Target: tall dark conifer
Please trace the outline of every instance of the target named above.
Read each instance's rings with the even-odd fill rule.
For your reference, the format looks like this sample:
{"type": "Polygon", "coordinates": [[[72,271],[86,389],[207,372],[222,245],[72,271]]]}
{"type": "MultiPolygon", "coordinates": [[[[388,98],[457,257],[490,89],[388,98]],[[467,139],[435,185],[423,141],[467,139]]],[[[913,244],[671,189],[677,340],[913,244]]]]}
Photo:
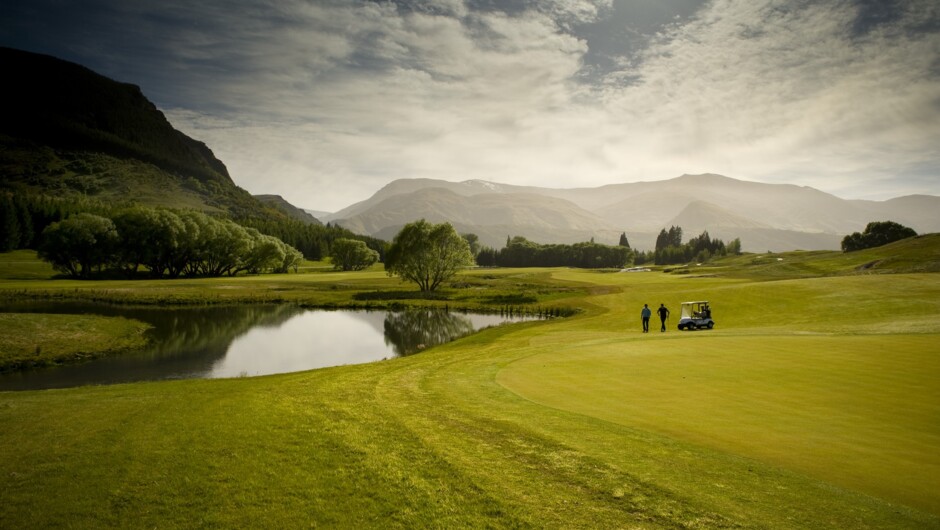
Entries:
{"type": "Polygon", "coordinates": [[[16,209],[10,194],[6,193],[0,193],[0,252],[7,252],[18,248],[21,237],[21,232],[16,209]]]}

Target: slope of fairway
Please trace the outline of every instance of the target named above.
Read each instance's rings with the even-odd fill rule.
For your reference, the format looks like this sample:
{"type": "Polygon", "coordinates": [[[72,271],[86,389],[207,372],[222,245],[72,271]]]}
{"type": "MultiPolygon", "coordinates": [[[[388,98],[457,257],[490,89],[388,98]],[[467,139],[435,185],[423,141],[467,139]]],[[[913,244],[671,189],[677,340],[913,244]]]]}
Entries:
{"type": "Polygon", "coordinates": [[[623,292],[593,299],[610,310],[598,319],[614,330],[628,326],[638,331],[599,336],[590,341],[569,341],[546,334],[541,352],[513,363],[498,375],[498,382],[532,401],[628,426],[656,432],[814,476],[837,485],[940,514],[940,327],[935,316],[940,313],[940,279],[931,274],[826,278],[755,283],[651,275],[640,282],[620,276],[604,277],[611,286],[621,282],[623,292]],[[718,327],[710,332],[679,332],[671,325],[668,333],[638,333],[639,308],[654,301],[653,292],[667,296],[666,304],[676,310],[679,298],[712,300],[718,327]]]}
{"type": "MultiPolygon", "coordinates": [[[[526,288],[560,286],[583,311],[576,317],[495,328],[413,356],[376,363],[257,378],[149,383],[30,392],[0,392],[0,528],[297,528],[940,528],[937,487],[940,420],[937,395],[940,277],[933,274],[873,275],[763,281],[766,277],[607,273],[555,269],[493,272],[526,288]],[[672,318],[669,333],[640,334],[639,313],[643,303],[677,309],[680,300],[712,299],[718,327],[711,331],[679,333],[672,318]]],[[[299,297],[343,297],[317,275],[295,275],[286,280],[230,279],[224,285],[261,293],[269,281],[299,297]]],[[[221,282],[168,283],[180,296],[197,297],[221,282]]],[[[364,276],[373,290],[401,288],[377,277],[364,276]]],[[[466,283],[491,281],[486,270],[465,275],[466,283]]],[[[129,282],[108,289],[134,289],[129,282]]]]}

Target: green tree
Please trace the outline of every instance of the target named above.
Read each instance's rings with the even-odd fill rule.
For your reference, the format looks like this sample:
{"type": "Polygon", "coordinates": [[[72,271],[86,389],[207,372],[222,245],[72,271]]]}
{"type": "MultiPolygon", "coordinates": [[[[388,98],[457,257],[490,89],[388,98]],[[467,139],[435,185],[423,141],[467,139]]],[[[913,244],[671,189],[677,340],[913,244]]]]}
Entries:
{"type": "Polygon", "coordinates": [[[0,193],[0,252],[6,252],[17,249],[21,238],[20,225],[16,208],[12,196],[6,193],[0,193]]]}
{"type": "Polygon", "coordinates": [[[916,231],[893,221],[869,222],[863,233],[856,232],[847,236],[842,240],[841,247],[844,252],[859,250],[881,246],[896,241],[917,235],[916,231]]]}
{"type": "Polygon", "coordinates": [[[250,228],[246,230],[248,234],[250,243],[248,252],[239,265],[237,270],[244,270],[253,274],[258,274],[270,270],[276,270],[281,266],[285,259],[286,245],[275,237],[262,234],[256,229],[250,228]]]}
{"type": "Polygon", "coordinates": [[[114,224],[110,219],[92,214],[82,213],[70,217],[62,221],[50,224],[43,232],[43,240],[38,251],[40,258],[50,262],[54,269],[74,277],[87,278],[94,268],[100,269],[113,260],[118,240],[118,234],[114,224]]]}
{"type": "Polygon", "coordinates": [[[483,245],[476,257],[476,264],[483,267],[491,267],[497,265],[498,250],[483,245]]]}
{"type": "Polygon", "coordinates": [[[208,217],[209,223],[208,233],[201,239],[204,246],[204,252],[203,273],[210,276],[234,275],[239,271],[251,247],[251,238],[247,230],[234,222],[226,219],[219,220],[208,217]]]}
{"type": "Polygon", "coordinates": [[[421,291],[432,291],[462,268],[473,265],[474,261],[468,242],[458,234],[449,223],[432,224],[422,219],[407,225],[397,234],[389,248],[386,258],[386,269],[389,275],[398,276],[405,280],[417,283],[421,291]]]}
{"type": "MultiPolygon", "coordinates": [[[[131,230],[130,237],[141,237],[147,248],[142,252],[145,259],[142,263],[150,269],[151,275],[160,278],[167,272],[172,277],[178,276],[179,272],[172,266],[176,261],[185,233],[186,226],[178,215],[171,211],[163,209],[146,209],[142,216],[135,220],[141,224],[137,226],[131,227],[132,221],[122,221],[125,230],[131,230]]],[[[122,233],[126,241],[127,237],[122,233]]]]}
{"type": "Polygon", "coordinates": [[[630,248],[630,245],[627,237],[625,232],[623,232],[620,237],[618,245],[624,247],[630,248]]]}
{"type": "Polygon", "coordinates": [[[462,237],[467,241],[472,255],[475,257],[480,253],[480,247],[479,238],[476,234],[470,233],[466,234],[461,234],[461,238],[462,237]]]}
{"type": "Polygon", "coordinates": [[[335,269],[346,271],[356,271],[366,269],[378,261],[379,257],[379,253],[371,249],[362,241],[345,238],[339,238],[334,241],[331,250],[331,259],[335,269]]]}
{"type": "Polygon", "coordinates": [[[158,252],[155,239],[158,222],[156,213],[154,209],[138,206],[119,211],[113,218],[119,237],[116,264],[127,276],[132,277],[136,274],[140,266],[153,264],[158,252]]]}
{"type": "Polygon", "coordinates": [[[279,273],[288,273],[291,268],[297,273],[299,267],[302,263],[304,258],[303,254],[297,249],[285,243],[285,252],[283,261],[275,271],[279,273]]]}

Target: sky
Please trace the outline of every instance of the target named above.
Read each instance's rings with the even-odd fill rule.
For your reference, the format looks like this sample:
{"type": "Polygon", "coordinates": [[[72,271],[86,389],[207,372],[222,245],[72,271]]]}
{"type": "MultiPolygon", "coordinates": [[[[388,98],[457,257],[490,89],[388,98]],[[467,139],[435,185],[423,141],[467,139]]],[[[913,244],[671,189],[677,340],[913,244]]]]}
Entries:
{"type": "Polygon", "coordinates": [[[0,44],[75,61],[115,80],[137,84],[179,130],[206,143],[227,166],[235,183],[255,194],[278,194],[302,208],[332,212],[366,198],[398,178],[479,179],[510,184],[568,188],[666,179],[685,174],[716,173],[743,180],[811,186],[844,198],[883,199],[916,193],[940,195],[940,4],[934,0],[330,0],[5,0],[0,7],[0,44]]]}

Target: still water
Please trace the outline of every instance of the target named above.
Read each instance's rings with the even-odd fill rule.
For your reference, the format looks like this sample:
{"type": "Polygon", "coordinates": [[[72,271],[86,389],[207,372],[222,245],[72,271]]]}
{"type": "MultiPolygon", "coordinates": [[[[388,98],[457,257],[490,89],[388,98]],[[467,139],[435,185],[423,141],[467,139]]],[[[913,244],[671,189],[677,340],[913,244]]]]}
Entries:
{"type": "Polygon", "coordinates": [[[323,367],[363,363],[412,354],[472,333],[486,327],[524,320],[520,317],[425,310],[390,311],[310,310],[288,305],[256,305],[198,308],[136,308],[99,304],[25,302],[0,306],[0,312],[24,312],[121,316],[146,322],[154,327],[147,333],[152,345],[141,351],[96,360],[81,364],[39,369],[0,376],[0,390],[41,389],[165,379],[242,377],[299,371],[323,367]]]}

